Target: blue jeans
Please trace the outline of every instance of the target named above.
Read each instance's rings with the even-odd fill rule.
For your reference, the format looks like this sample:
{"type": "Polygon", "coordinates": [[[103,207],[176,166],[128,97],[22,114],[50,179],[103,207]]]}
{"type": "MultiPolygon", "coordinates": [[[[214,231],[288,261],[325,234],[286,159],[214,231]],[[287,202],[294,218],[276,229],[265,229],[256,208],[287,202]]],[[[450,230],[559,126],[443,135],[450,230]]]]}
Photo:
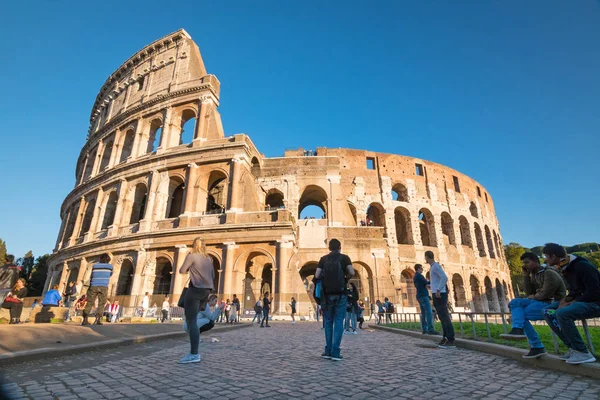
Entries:
{"type": "Polygon", "coordinates": [[[337,358],[340,354],[340,349],[343,333],[343,326],[346,313],[347,299],[347,295],[325,295],[325,304],[321,306],[323,307],[325,330],[325,338],[326,344],[324,353],[337,358]]]}
{"type": "Polygon", "coordinates": [[[550,327],[568,348],[582,352],[587,352],[588,350],[575,324],[575,320],[600,317],[600,305],[595,303],[575,302],[559,309],[558,307],[559,303],[557,302],[544,310],[544,318],[550,327]]]}
{"type": "Polygon", "coordinates": [[[255,311],[255,315],[252,321],[253,324],[256,319],[258,324],[259,323],[261,322],[261,318],[262,310],[260,311],[255,311]]]}
{"type": "Polygon", "coordinates": [[[348,311],[346,312],[345,323],[345,329],[349,332],[351,327],[353,331],[356,331],[357,323],[357,314],[352,311],[348,311]]]}
{"type": "Polygon", "coordinates": [[[263,325],[266,321],[266,326],[269,326],[269,316],[270,308],[263,308],[263,318],[260,325],[263,326],[263,325]]]}
{"type": "Polygon", "coordinates": [[[420,307],[420,314],[422,330],[423,333],[432,332],[434,331],[432,310],[430,300],[428,296],[427,297],[423,296],[424,297],[416,297],[420,307]]]}
{"type": "MultiPolygon", "coordinates": [[[[552,306],[549,302],[545,302],[526,298],[516,298],[509,302],[509,306],[512,317],[512,327],[523,329],[531,348],[544,348],[544,347],[534,327],[529,321],[536,321],[544,319],[543,313],[545,309],[552,306]]],[[[559,305],[557,301],[555,305],[559,305]]]]}

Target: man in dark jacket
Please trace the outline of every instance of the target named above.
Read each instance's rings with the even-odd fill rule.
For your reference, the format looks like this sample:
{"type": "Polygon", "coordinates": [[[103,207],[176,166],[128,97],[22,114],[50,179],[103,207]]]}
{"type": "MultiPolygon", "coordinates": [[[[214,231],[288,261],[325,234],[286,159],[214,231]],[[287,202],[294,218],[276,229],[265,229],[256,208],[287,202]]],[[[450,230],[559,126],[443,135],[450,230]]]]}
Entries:
{"type": "Polygon", "coordinates": [[[20,273],[21,267],[14,264],[14,256],[10,254],[5,255],[6,264],[0,267],[0,305],[3,301],[6,296],[12,289],[15,285],[20,273]]]}
{"type": "Polygon", "coordinates": [[[526,252],[519,258],[523,261],[524,287],[527,297],[513,299],[509,304],[512,316],[512,330],[507,334],[500,336],[508,339],[527,337],[530,345],[530,351],[522,358],[539,358],[547,353],[535,329],[529,321],[543,320],[543,310],[553,305],[558,306],[559,302],[565,297],[566,291],[564,280],[556,268],[549,266],[541,266],[538,256],[531,252],[526,252]]]}
{"type": "Polygon", "coordinates": [[[547,243],[543,249],[543,253],[549,265],[555,266],[561,270],[567,281],[569,292],[559,305],[548,307],[544,312],[544,317],[551,328],[570,350],[560,358],[571,364],[591,363],[596,361],[595,357],[589,352],[575,324],[576,320],[600,317],[600,271],[592,264],[584,258],[572,255],[568,255],[563,247],[554,243],[547,243]]]}
{"type": "Polygon", "coordinates": [[[416,298],[419,304],[422,332],[424,334],[438,335],[440,333],[434,330],[433,321],[433,316],[431,304],[428,287],[430,283],[423,275],[423,268],[421,264],[417,264],[414,266],[415,274],[413,281],[416,288],[416,298]]]}

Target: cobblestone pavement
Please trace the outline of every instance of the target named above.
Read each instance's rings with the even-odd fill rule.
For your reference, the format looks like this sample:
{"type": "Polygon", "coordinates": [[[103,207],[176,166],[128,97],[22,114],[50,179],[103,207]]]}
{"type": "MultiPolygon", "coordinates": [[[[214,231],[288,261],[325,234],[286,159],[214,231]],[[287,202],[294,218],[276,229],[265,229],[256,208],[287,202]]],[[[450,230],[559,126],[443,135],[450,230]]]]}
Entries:
{"type": "Polygon", "coordinates": [[[203,361],[199,364],[180,365],[175,362],[190,349],[186,340],[174,339],[19,364],[5,370],[5,390],[15,399],[104,399],[237,398],[292,398],[365,399],[369,398],[446,399],[469,398],[504,399],[599,399],[600,383],[589,379],[528,368],[510,359],[462,349],[440,350],[429,341],[378,331],[362,331],[357,335],[345,335],[342,344],[343,362],[337,362],[321,359],[323,335],[316,323],[274,323],[271,329],[254,327],[227,332],[213,332],[220,342],[210,343],[211,334],[206,335],[200,349],[203,361]]]}

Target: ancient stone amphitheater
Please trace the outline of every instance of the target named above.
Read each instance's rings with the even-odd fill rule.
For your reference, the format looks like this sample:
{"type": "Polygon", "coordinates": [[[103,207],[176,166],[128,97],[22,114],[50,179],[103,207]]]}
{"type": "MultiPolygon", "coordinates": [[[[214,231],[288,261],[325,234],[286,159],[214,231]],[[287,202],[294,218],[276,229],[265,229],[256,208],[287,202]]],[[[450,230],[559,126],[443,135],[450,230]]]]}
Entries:
{"type": "Polygon", "coordinates": [[[354,280],[367,304],[388,297],[396,303],[398,311],[414,311],[416,304],[412,280],[414,263],[424,263],[424,251],[432,250],[447,272],[454,309],[504,310],[511,286],[492,198],[483,186],[456,170],[425,160],[364,150],[318,148],[314,151],[286,151],[283,157],[265,158],[246,134],[225,135],[219,112],[220,81],[206,70],[197,45],[183,29],[143,47],[115,71],[102,86],[91,111],[89,135],[77,162],[75,187],[65,198],[60,214],[62,220],[46,286],[87,279],[100,253],[107,252],[112,255],[115,271],[109,289],[110,298],[120,298],[123,305],[138,306],[145,291],[152,293],[158,305],[166,293],[176,301],[188,279],[177,271],[196,236],[205,237],[216,273],[215,286],[224,299],[237,293],[244,309],[251,309],[260,293],[268,289],[275,294],[274,313],[287,314],[291,296],[299,300],[299,314],[311,313],[310,281],[320,257],[327,253],[327,239],[338,238],[358,271],[354,280]]]}

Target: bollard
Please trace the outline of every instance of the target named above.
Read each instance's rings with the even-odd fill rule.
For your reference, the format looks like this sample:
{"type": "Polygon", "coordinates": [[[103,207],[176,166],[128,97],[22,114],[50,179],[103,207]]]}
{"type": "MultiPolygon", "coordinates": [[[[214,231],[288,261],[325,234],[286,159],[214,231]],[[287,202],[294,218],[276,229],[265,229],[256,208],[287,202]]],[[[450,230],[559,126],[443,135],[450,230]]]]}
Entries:
{"type": "Polygon", "coordinates": [[[596,352],[595,351],[592,340],[591,335],[588,328],[587,320],[583,318],[582,323],[583,329],[585,334],[589,349],[592,354],[596,352]]]}
{"type": "Polygon", "coordinates": [[[464,331],[462,321],[462,314],[460,313],[458,314],[459,318],[459,324],[462,338],[463,336],[464,338],[464,331]]]}

